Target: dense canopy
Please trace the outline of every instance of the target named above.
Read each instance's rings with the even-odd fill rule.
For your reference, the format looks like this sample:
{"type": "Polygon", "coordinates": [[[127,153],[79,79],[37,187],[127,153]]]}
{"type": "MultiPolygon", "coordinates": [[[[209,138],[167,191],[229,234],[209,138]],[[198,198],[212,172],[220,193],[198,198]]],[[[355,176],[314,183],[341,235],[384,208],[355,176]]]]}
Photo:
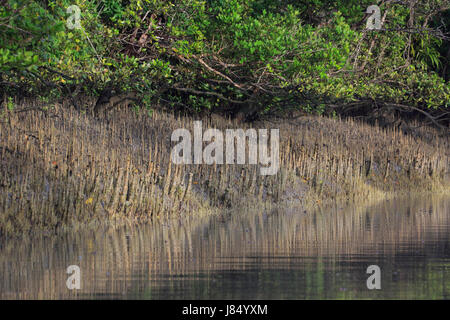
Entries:
{"type": "Polygon", "coordinates": [[[241,111],[249,121],[262,115],[285,115],[293,109],[321,113],[369,113],[380,109],[424,113],[431,122],[441,126],[448,124],[447,109],[450,103],[450,48],[449,41],[450,19],[450,0],[396,1],[355,0],[339,1],[315,0],[308,1],[266,0],[104,0],[58,0],[54,1],[0,0],[0,74],[2,101],[13,95],[37,95],[46,98],[82,95],[98,96],[106,90],[136,94],[141,108],[151,108],[158,105],[195,112],[211,111],[235,115],[241,111]],[[381,30],[367,30],[366,21],[373,14],[365,12],[370,5],[378,5],[381,13],[381,30]],[[75,4],[80,10],[80,28],[73,27],[77,19],[75,11],[66,9],[75,4]]]}

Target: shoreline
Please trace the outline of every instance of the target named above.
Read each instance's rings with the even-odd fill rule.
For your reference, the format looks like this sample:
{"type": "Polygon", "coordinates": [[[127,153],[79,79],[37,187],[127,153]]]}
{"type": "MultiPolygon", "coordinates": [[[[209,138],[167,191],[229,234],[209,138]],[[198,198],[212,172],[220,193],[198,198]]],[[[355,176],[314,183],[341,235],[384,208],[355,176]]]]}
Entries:
{"type": "Polygon", "coordinates": [[[261,165],[175,165],[170,161],[171,133],[178,128],[192,129],[194,119],[156,111],[150,116],[142,112],[138,114],[131,109],[115,110],[102,120],[74,110],[62,104],[45,105],[34,101],[40,110],[19,112],[30,105],[18,105],[13,111],[3,111],[0,126],[0,152],[2,156],[0,192],[0,236],[10,236],[40,231],[50,234],[78,225],[94,225],[98,223],[141,223],[190,216],[195,217],[211,215],[247,206],[285,205],[301,208],[325,206],[335,203],[349,204],[385,198],[405,193],[426,192],[450,194],[449,173],[449,137],[439,137],[437,131],[428,127],[421,128],[414,134],[406,134],[396,129],[383,129],[349,119],[343,120],[309,116],[285,122],[261,122],[246,124],[218,117],[203,118],[204,128],[280,128],[280,170],[275,176],[262,176],[258,174],[261,165]]]}

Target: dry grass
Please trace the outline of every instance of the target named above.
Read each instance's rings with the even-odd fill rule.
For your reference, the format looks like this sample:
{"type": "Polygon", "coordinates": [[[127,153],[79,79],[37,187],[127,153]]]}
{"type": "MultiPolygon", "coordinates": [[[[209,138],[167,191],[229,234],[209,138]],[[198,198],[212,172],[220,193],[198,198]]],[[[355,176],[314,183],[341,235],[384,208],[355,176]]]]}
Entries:
{"type": "MultiPolygon", "coordinates": [[[[172,144],[170,140],[172,131],[178,128],[193,129],[193,119],[155,111],[151,116],[128,109],[115,111],[105,119],[98,119],[78,112],[65,105],[47,106],[34,101],[16,107],[15,112],[3,111],[0,121],[0,235],[9,235],[40,230],[52,233],[62,227],[73,228],[80,225],[108,222],[141,222],[185,216],[207,215],[224,208],[233,208],[247,204],[278,202],[308,204],[322,203],[327,200],[351,201],[383,196],[389,193],[407,191],[448,191],[449,185],[448,175],[449,169],[448,138],[439,138],[430,128],[422,130],[427,139],[404,134],[394,130],[386,131],[353,121],[344,121],[313,117],[308,117],[286,123],[255,123],[253,127],[280,128],[280,172],[275,176],[259,176],[259,167],[254,165],[173,165],[169,160],[172,144]],[[35,111],[17,112],[30,106],[42,108],[35,111]]],[[[245,129],[246,125],[220,118],[212,118],[203,120],[203,131],[208,127],[245,129]]]]}

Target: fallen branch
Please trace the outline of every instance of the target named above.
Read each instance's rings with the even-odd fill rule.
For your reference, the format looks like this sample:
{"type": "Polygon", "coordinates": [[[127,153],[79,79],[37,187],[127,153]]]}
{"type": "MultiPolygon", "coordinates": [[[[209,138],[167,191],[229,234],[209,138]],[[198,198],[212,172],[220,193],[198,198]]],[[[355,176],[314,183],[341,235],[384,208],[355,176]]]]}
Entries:
{"type": "Polygon", "coordinates": [[[219,93],[206,91],[201,91],[193,89],[177,87],[174,87],[172,88],[178,91],[186,92],[200,95],[204,95],[215,96],[225,101],[227,101],[231,103],[240,104],[244,104],[249,102],[251,100],[243,100],[245,101],[236,100],[228,98],[223,95],[219,93]]]}
{"type": "Polygon", "coordinates": [[[404,110],[411,109],[416,111],[424,115],[429,119],[430,119],[433,124],[445,131],[449,131],[449,129],[438,122],[436,117],[433,117],[432,115],[425,111],[419,108],[412,106],[408,106],[400,104],[390,103],[385,103],[386,106],[388,106],[404,110]]]}

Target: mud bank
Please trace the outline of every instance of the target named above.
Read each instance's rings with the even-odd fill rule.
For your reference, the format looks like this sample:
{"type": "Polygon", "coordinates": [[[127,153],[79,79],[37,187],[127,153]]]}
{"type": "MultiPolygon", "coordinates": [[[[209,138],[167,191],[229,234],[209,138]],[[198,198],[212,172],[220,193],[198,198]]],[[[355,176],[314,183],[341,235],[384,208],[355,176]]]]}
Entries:
{"type": "Polygon", "coordinates": [[[232,212],[235,207],[285,205],[305,208],[336,202],[347,203],[377,199],[408,192],[449,193],[449,138],[427,127],[408,133],[391,129],[383,129],[352,120],[342,120],[310,116],[296,119],[245,124],[218,117],[202,119],[203,129],[214,128],[222,130],[234,128],[279,129],[279,151],[280,169],[276,175],[260,175],[260,165],[242,165],[172,164],[170,153],[175,143],[171,141],[171,133],[178,128],[192,129],[195,118],[178,116],[155,111],[151,116],[131,110],[117,110],[101,119],[75,111],[64,105],[17,105],[14,111],[2,111],[0,125],[0,234],[9,236],[39,230],[50,234],[62,229],[70,229],[103,223],[141,223],[189,216],[196,217],[232,212]],[[20,112],[31,107],[37,110],[20,112]]]}

